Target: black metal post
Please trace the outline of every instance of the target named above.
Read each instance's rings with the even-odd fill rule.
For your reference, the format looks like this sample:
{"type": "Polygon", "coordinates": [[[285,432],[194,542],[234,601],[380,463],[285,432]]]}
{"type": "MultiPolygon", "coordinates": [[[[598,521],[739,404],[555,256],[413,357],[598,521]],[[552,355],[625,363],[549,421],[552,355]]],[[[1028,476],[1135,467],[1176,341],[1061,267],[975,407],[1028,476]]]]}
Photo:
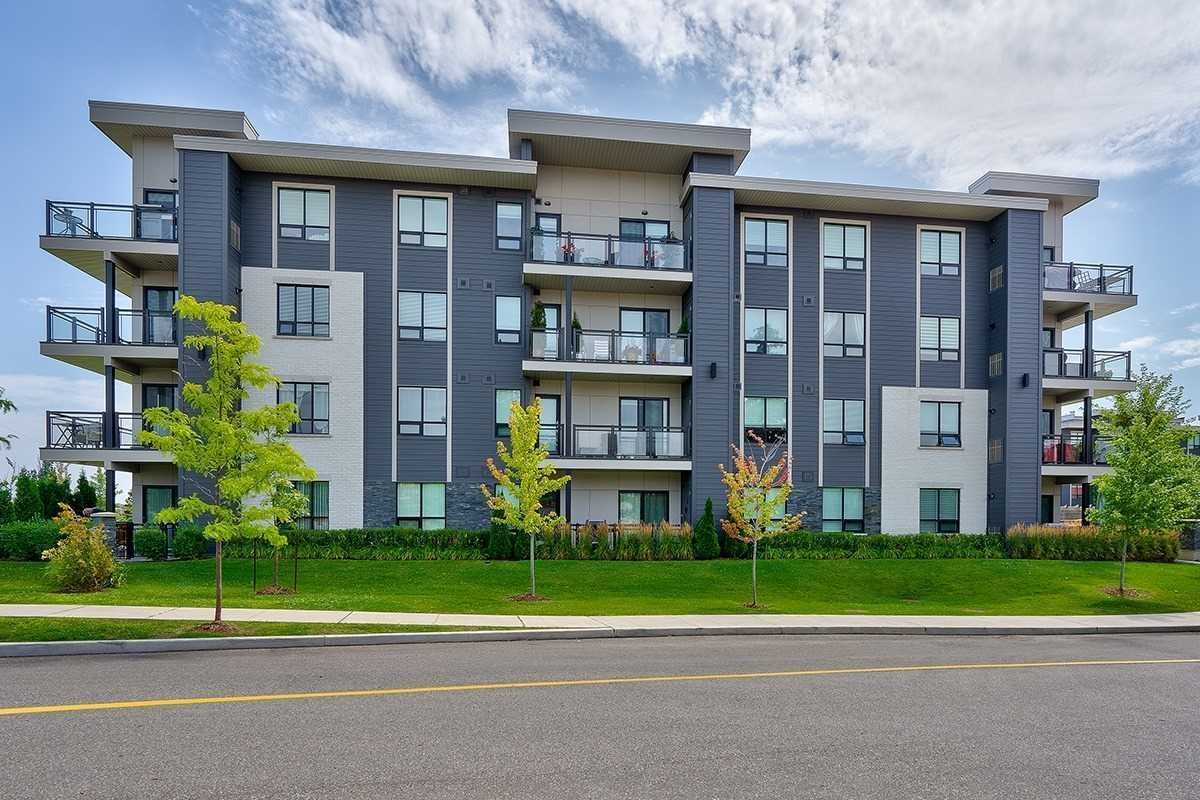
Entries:
{"type": "Polygon", "coordinates": [[[1084,370],[1083,377],[1092,378],[1094,373],[1093,338],[1093,311],[1090,309],[1084,312],[1084,319],[1085,323],[1084,332],[1084,370]]]}
{"type": "Polygon", "coordinates": [[[116,292],[116,263],[110,259],[105,259],[105,300],[104,323],[107,330],[104,337],[105,342],[112,344],[118,341],[117,331],[115,298],[116,292]]]}
{"type": "MultiPolygon", "coordinates": [[[[563,302],[563,317],[559,321],[561,330],[570,331],[570,335],[567,337],[565,358],[573,361],[576,349],[573,322],[573,276],[568,275],[564,279],[563,302]]],[[[556,353],[557,357],[562,358],[564,353],[556,353]]]]}
{"type": "Polygon", "coordinates": [[[116,500],[115,473],[115,469],[105,469],[105,511],[110,512],[115,512],[116,500]]]}
{"type": "Polygon", "coordinates": [[[1086,482],[1082,484],[1081,501],[1081,524],[1086,526],[1088,523],[1088,511],[1091,501],[1091,484],[1086,482]]]}
{"type": "Polygon", "coordinates": [[[1093,434],[1092,411],[1092,398],[1090,394],[1084,398],[1083,440],[1084,439],[1082,450],[1083,459],[1085,464],[1093,464],[1093,434]]]}
{"type": "Polygon", "coordinates": [[[573,441],[569,441],[572,428],[573,385],[572,374],[568,371],[564,377],[564,397],[560,408],[563,430],[559,438],[561,454],[565,457],[572,455],[574,448],[573,441]]]}
{"type": "Polygon", "coordinates": [[[102,431],[103,445],[107,448],[117,447],[117,429],[115,411],[115,368],[110,364],[106,364],[104,368],[105,372],[105,409],[103,418],[102,431]]]}

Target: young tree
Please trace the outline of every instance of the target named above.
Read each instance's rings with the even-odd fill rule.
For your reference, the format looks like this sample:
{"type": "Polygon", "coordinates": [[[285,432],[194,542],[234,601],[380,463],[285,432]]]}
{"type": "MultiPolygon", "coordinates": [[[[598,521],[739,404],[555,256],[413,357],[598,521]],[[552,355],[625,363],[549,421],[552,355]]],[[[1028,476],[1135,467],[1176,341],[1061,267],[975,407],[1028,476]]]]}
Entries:
{"type": "Polygon", "coordinates": [[[73,506],[78,513],[83,513],[85,509],[93,509],[97,507],[98,503],[96,491],[87,477],[86,473],[81,471],[78,477],[76,488],[73,499],[73,506]]]}
{"type": "Polygon", "coordinates": [[[65,464],[47,464],[42,465],[37,477],[42,508],[40,514],[41,518],[50,519],[55,518],[61,505],[65,504],[69,505],[73,498],[69,472],[65,464]]]}
{"type": "Polygon", "coordinates": [[[313,480],[316,476],[284,437],[298,417],[296,406],[290,403],[246,409],[242,404],[249,397],[248,386],[261,390],[278,382],[266,366],[247,360],[259,351],[260,340],[235,318],[236,308],[183,295],[174,307],[181,320],[199,321],[204,331],[186,335],[183,345],[207,357],[208,376],[203,384],[188,382],[182,387],[183,409],[156,407],[145,410],[140,442],[173,455],[177,467],[204,478],[198,492],[179,499],[175,506],[159,511],[157,523],[180,523],[204,519],[203,535],[215,541],[215,610],[212,628],[222,627],[222,543],[239,537],[261,537],[278,546],[286,541],[277,528],[280,522],[289,522],[304,512],[306,501],[292,486],[292,480],[313,480]]]}
{"type": "Polygon", "coordinates": [[[43,508],[41,494],[41,487],[37,475],[27,468],[21,468],[15,477],[14,519],[21,521],[36,520],[42,518],[43,508]]]}
{"type": "Polygon", "coordinates": [[[1178,530],[1180,521],[1192,513],[1200,486],[1200,466],[1181,447],[1189,432],[1175,422],[1188,408],[1181,386],[1173,386],[1171,375],[1157,375],[1143,366],[1137,378],[1136,388],[1128,394],[1115,396],[1113,408],[1098,415],[1098,431],[1109,440],[1106,457],[1110,470],[1096,479],[1102,501],[1093,512],[1096,521],[1103,529],[1116,533],[1121,539],[1121,565],[1118,592],[1125,595],[1127,550],[1130,536],[1140,532],[1161,532],[1178,530]]]}
{"type": "Polygon", "coordinates": [[[757,458],[749,449],[731,445],[734,455],[734,468],[729,472],[722,463],[718,466],[728,493],[727,502],[729,518],[722,520],[722,529],[731,538],[751,544],[752,560],[752,601],[748,607],[758,607],[757,582],[757,553],[759,541],[781,534],[798,530],[803,527],[804,513],[785,514],[786,503],[791,491],[790,474],[787,456],[780,453],[781,445],[777,443],[769,446],[752,433],[748,436],[759,454],[757,458]]]}
{"type": "Polygon", "coordinates": [[[556,469],[548,463],[548,451],[540,442],[540,400],[536,400],[527,409],[515,402],[511,404],[509,417],[510,447],[499,441],[496,446],[498,458],[505,465],[502,470],[490,457],[485,464],[496,483],[495,493],[486,484],[480,487],[489,508],[496,512],[498,520],[511,530],[525,533],[529,539],[530,587],[528,595],[520,599],[536,599],[535,547],[537,537],[552,531],[564,522],[558,514],[542,511],[542,500],[546,495],[558,491],[569,482],[570,476],[556,477],[556,469]]]}
{"type": "Polygon", "coordinates": [[[0,481],[0,524],[8,523],[14,521],[14,512],[10,486],[7,481],[0,481]]]}
{"type": "Polygon", "coordinates": [[[105,508],[107,491],[106,480],[106,474],[104,469],[98,467],[94,478],[92,482],[97,499],[96,506],[96,510],[101,511],[110,511],[111,509],[105,508]]]}
{"type": "Polygon", "coordinates": [[[704,513],[694,529],[694,536],[693,540],[694,556],[697,560],[717,559],[720,555],[720,546],[718,541],[712,501],[709,497],[706,501],[704,513]]]}
{"type": "MultiPolygon", "coordinates": [[[[11,413],[18,410],[14,403],[5,397],[5,389],[0,386],[0,415],[11,413]]],[[[7,449],[11,447],[11,442],[15,435],[11,434],[4,435],[0,433],[0,448],[7,449]]]]}

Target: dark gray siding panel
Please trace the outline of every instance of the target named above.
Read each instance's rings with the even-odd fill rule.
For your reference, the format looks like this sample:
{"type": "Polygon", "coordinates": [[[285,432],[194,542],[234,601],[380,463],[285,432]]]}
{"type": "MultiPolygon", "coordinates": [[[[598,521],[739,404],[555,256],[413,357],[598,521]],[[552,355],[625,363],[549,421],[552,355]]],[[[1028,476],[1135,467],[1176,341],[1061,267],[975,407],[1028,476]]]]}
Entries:
{"type": "Polygon", "coordinates": [[[989,247],[989,235],[987,227],[980,225],[972,225],[967,229],[966,244],[966,262],[964,270],[965,292],[965,305],[962,333],[964,340],[963,357],[965,361],[965,388],[987,389],[987,368],[989,325],[990,318],[989,277],[992,256],[989,247]]]}
{"type": "Polygon", "coordinates": [[[826,399],[863,399],[865,395],[865,366],[864,359],[858,358],[825,358],[824,395],[826,399]]]}
{"type": "Polygon", "coordinates": [[[940,361],[936,362],[921,362],[921,386],[941,388],[959,388],[961,384],[961,365],[957,362],[940,361]]]}
{"type": "Polygon", "coordinates": [[[1008,296],[1005,375],[1007,418],[1005,454],[1007,497],[1005,525],[1037,522],[1040,499],[1040,441],[1039,430],[1041,387],[1041,361],[1040,344],[1042,279],[1041,274],[1042,213],[1030,211],[1009,211],[1006,288],[1008,296]]]}
{"type": "Polygon", "coordinates": [[[827,269],[824,273],[824,293],[826,310],[849,311],[865,312],[866,308],[866,276],[861,273],[845,272],[827,269]]]}
{"type": "Polygon", "coordinates": [[[834,445],[824,445],[824,486],[864,486],[865,448],[860,446],[834,445]]]}
{"type": "Polygon", "coordinates": [[[946,276],[922,276],[921,281],[921,298],[922,314],[926,315],[947,316],[960,316],[961,304],[961,286],[960,279],[946,276]]]}
{"type": "Polygon", "coordinates": [[[261,267],[268,267],[272,266],[271,248],[272,238],[274,234],[271,223],[272,213],[271,185],[273,176],[263,173],[248,172],[243,175],[241,200],[242,212],[242,261],[246,266],[261,267]]]}
{"type": "MultiPolygon", "coordinates": [[[[993,353],[1003,353],[1005,349],[1008,318],[1008,294],[1006,288],[990,293],[988,300],[989,313],[988,350],[985,360],[993,353]]],[[[1001,530],[1005,529],[1006,477],[1006,465],[1002,462],[988,464],[988,526],[990,530],[1001,530]]],[[[994,377],[989,376],[987,380],[989,409],[988,430],[989,444],[992,439],[1003,440],[1007,417],[1007,395],[1004,376],[994,377]]],[[[989,224],[990,239],[994,243],[988,254],[988,267],[1004,266],[1007,277],[1009,218],[1007,214],[1001,214],[989,224]]]]}
{"type": "Polygon", "coordinates": [[[734,174],[734,164],[732,155],[705,153],[694,153],[690,166],[690,171],[694,172],[716,174],[734,174]]]}
{"type": "MultiPolygon", "coordinates": [[[[278,268],[329,270],[330,265],[330,246],[327,242],[279,239],[278,244],[278,268]]],[[[335,246],[336,246],[337,231],[335,226],[335,246]]]]}
{"type": "Polygon", "coordinates": [[[786,396],[787,368],[787,358],[782,356],[770,356],[759,354],[746,354],[745,379],[745,395],[786,396]]]}
{"type": "Polygon", "coordinates": [[[791,442],[793,483],[799,490],[816,491],[816,475],[821,432],[821,414],[818,401],[818,366],[821,355],[821,324],[818,301],[818,240],[817,221],[814,216],[793,215],[793,342],[793,407],[790,411],[792,430],[791,442]]]}

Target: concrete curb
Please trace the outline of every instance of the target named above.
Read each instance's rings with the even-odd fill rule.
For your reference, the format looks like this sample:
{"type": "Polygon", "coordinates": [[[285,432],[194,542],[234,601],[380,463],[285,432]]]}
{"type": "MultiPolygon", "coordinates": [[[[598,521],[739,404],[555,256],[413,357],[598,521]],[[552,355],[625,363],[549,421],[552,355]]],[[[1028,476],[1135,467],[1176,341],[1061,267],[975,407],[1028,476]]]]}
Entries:
{"type": "Polygon", "coordinates": [[[927,626],[912,625],[742,626],[701,627],[509,629],[501,630],[248,637],[224,637],[185,639],[31,642],[0,643],[0,658],[81,655],[151,654],[177,652],[442,643],[494,642],[733,635],[1026,635],[1073,635],[1200,632],[1200,624],[1118,624],[1109,625],[980,627],[967,624],[927,626]]]}

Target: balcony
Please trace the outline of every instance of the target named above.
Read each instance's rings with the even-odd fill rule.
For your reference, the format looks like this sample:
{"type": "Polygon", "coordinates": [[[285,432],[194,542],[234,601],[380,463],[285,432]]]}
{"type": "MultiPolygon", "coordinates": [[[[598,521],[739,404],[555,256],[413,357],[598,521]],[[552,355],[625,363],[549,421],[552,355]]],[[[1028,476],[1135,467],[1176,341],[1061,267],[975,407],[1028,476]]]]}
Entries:
{"type": "Polygon", "coordinates": [[[568,333],[562,329],[531,329],[528,336],[529,346],[523,366],[527,372],[536,373],[637,376],[642,378],[674,380],[691,377],[690,334],[649,333],[572,329],[568,333]]]}
{"type": "MultiPolygon", "coordinates": [[[[640,427],[580,425],[572,427],[570,453],[563,454],[558,447],[552,450],[556,465],[562,468],[587,469],[690,469],[690,430],[678,427],[640,427]]],[[[553,431],[554,444],[559,445],[559,428],[553,431]]]]}
{"type": "Polygon", "coordinates": [[[118,289],[128,295],[132,287],[131,273],[143,270],[174,270],[178,267],[177,210],[158,205],[131,205],[46,201],[45,234],[39,239],[42,248],[99,280],[104,281],[104,262],[106,258],[116,258],[124,269],[118,270],[118,289]]]}
{"type": "Polygon", "coordinates": [[[1046,393],[1061,397],[1060,402],[1069,401],[1066,395],[1078,394],[1078,400],[1091,391],[1093,398],[1121,393],[1131,390],[1134,385],[1131,373],[1131,353],[1127,351],[1092,351],[1090,361],[1085,351],[1046,347],[1043,351],[1043,389],[1046,393]]]}
{"type": "Polygon", "coordinates": [[[40,453],[43,461],[104,465],[116,462],[141,463],[153,463],[170,462],[171,456],[145,447],[138,442],[138,434],[142,429],[143,421],[140,413],[121,412],[109,415],[104,412],[76,411],[46,411],[46,445],[40,453]],[[105,429],[111,421],[111,431],[105,429]]]}
{"type": "Polygon", "coordinates": [[[1085,310],[1092,310],[1095,319],[1136,305],[1137,298],[1133,291],[1133,267],[1069,262],[1050,262],[1043,264],[1043,304],[1046,310],[1064,322],[1079,320],[1085,310]]]}
{"type": "Polygon", "coordinates": [[[46,334],[39,351],[44,355],[103,375],[106,359],[115,366],[121,379],[128,381],[145,366],[171,367],[178,362],[178,329],[176,317],[171,311],[152,311],[141,309],[116,309],[116,326],[110,337],[104,309],[48,306],[46,310],[46,334]]]}
{"type": "Polygon", "coordinates": [[[613,235],[574,233],[549,233],[534,229],[530,235],[530,248],[524,270],[526,281],[532,285],[548,288],[561,288],[568,276],[572,277],[574,287],[581,290],[608,291],[627,291],[634,287],[644,292],[682,293],[691,283],[692,279],[686,247],[682,241],[656,238],[630,238],[613,235]]]}
{"type": "Polygon", "coordinates": [[[1093,475],[1103,472],[1107,465],[1106,455],[1112,440],[1093,434],[1090,448],[1082,431],[1075,430],[1042,437],[1042,454],[1043,474],[1060,476],[1093,475]]]}

